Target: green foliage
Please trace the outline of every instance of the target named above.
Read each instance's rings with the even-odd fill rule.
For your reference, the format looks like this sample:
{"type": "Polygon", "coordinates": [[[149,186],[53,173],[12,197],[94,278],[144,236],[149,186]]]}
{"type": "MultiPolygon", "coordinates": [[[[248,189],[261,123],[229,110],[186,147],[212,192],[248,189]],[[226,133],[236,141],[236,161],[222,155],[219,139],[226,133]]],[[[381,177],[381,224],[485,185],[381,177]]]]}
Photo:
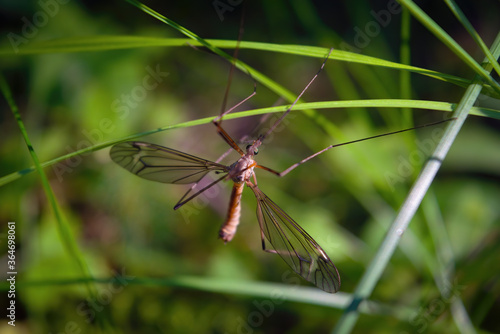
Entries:
{"type": "MultiPolygon", "coordinates": [[[[497,332],[499,237],[500,159],[498,153],[499,85],[489,71],[499,72],[499,64],[481,65],[498,58],[496,3],[457,4],[449,0],[438,7],[420,8],[410,1],[401,1],[406,11],[395,11],[396,1],[314,5],[305,1],[247,3],[243,34],[237,61],[229,55],[236,47],[242,4],[222,11],[219,1],[148,7],[132,0],[110,6],[103,4],[45,2],[26,7],[6,6],[5,12],[19,20],[6,21],[2,30],[8,41],[0,48],[4,108],[0,152],[0,218],[2,241],[7,240],[7,222],[16,221],[17,305],[16,327],[31,332],[110,332],[255,333],[351,332],[497,332]],[[231,62],[236,64],[227,106],[234,105],[252,93],[254,78],[258,94],[224,119],[223,127],[237,138],[251,131],[263,115],[271,115],[253,135],[269,127],[308,83],[333,45],[334,49],[322,73],[261,149],[257,162],[279,171],[327,146],[445,119],[454,111],[458,121],[335,148],[279,179],[258,170],[259,187],[317,240],[338,267],[343,281],[340,293],[330,295],[309,286],[294,275],[278,256],[262,252],[253,196],[249,190],[243,195],[242,221],[234,241],[224,246],[216,237],[226,209],[231,185],[225,184],[174,212],[172,208],[185,191],[183,187],[149,182],[126,173],[108,159],[109,146],[124,140],[141,139],[214,160],[228,148],[209,124],[220,111],[231,62]],[[352,298],[366,299],[356,311],[352,298]],[[422,168],[432,154],[434,166],[422,168]],[[202,46],[218,56],[197,50],[202,46]]],[[[233,154],[224,161],[231,164],[237,155],[233,154]]],[[[12,327],[1,323],[2,332],[12,327]]],[[[4,297],[10,287],[3,283],[4,297]]]]}

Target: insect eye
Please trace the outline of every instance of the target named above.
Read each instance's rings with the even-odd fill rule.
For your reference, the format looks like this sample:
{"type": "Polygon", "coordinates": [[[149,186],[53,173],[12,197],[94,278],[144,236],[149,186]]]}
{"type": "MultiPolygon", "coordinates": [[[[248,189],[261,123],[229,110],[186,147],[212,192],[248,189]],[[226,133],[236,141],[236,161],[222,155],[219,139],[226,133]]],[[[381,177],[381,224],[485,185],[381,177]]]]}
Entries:
{"type": "MultiPolygon", "coordinates": [[[[257,155],[259,151],[258,148],[255,148],[253,152],[254,155],[257,155]]],[[[247,145],[246,148],[247,152],[253,145],[247,145]]]]}

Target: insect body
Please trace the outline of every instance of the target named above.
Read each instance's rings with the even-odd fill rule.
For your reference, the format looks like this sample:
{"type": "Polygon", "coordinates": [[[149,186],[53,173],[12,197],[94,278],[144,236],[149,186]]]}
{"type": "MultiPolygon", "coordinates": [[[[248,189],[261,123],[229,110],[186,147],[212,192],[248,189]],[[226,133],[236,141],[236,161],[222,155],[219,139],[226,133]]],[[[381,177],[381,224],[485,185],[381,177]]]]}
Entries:
{"type": "Polygon", "coordinates": [[[257,216],[260,227],[263,251],[279,254],[291,268],[305,279],[325,291],[332,293],[338,291],[340,284],[340,277],[335,266],[317,242],[311,237],[289,216],[277,205],[272,201],[258,188],[254,168],[260,168],[271,171],[269,168],[258,165],[253,159],[261,143],[260,137],[253,144],[248,146],[245,153],[238,146],[238,152],[243,156],[230,167],[165,147],[145,142],[123,142],[112,147],[110,154],[113,161],[127,170],[143,178],[158,182],[178,184],[197,183],[211,171],[225,174],[187,199],[187,192],[174,208],[178,208],[185,203],[210,187],[223,180],[230,180],[234,182],[227,217],[218,234],[225,243],[231,241],[236,232],[240,217],[242,192],[245,185],[251,188],[257,199],[257,216]],[[272,247],[266,247],[266,240],[272,247]]]}
{"type": "Polygon", "coordinates": [[[222,117],[250,98],[254,93],[213,120],[219,135],[242,157],[230,167],[169,148],[145,142],[125,142],[114,145],[110,152],[112,160],[125,169],[143,178],[154,181],[175,184],[194,184],[173,208],[177,209],[192,199],[222,180],[230,180],[234,181],[227,217],[219,232],[220,238],[227,243],[234,237],[240,219],[241,209],[241,197],[245,184],[253,191],[257,201],[257,218],[260,226],[263,251],[279,254],[295,272],[324,291],[333,293],[339,290],[341,282],[339,274],[335,266],[317,242],[276,204],[267,197],[258,187],[254,169],[257,168],[266,170],[278,176],[283,176],[295,168],[316,156],[334,147],[334,144],[322,150],[280,172],[258,164],[253,159],[265,138],[278,126],[322,70],[332,50],[330,50],[320,69],[288,109],[270,128],[243,151],[225,130],[221,126],[222,117]],[[190,196],[195,185],[211,171],[223,175],[190,196]]]}
{"type": "Polygon", "coordinates": [[[230,167],[169,148],[145,142],[124,142],[113,146],[110,152],[113,161],[129,171],[143,178],[159,182],[177,184],[194,184],[173,208],[178,208],[222,180],[230,180],[234,181],[227,217],[219,232],[220,238],[227,243],[234,237],[240,219],[241,209],[241,197],[245,185],[253,191],[257,201],[257,218],[260,226],[263,251],[279,254],[292,269],[305,279],[327,292],[333,293],[339,290],[341,282],[339,274],[335,266],[317,242],[275,203],[258,188],[254,168],[260,168],[281,177],[313,158],[335,147],[363,141],[412,130],[453,120],[452,118],[424,125],[328,146],[280,172],[258,164],[253,159],[265,138],[273,132],[296,104],[324,67],[333,49],[331,49],[318,71],[287,110],[283,114],[270,128],[243,151],[221,126],[222,117],[236,108],[253,96],[255,92],[242,101],[213,120],[219,134],[242,157],[230,167]],[[190,195],[195,185],[211,171],[223,175],[195,193],[190,195]]]}

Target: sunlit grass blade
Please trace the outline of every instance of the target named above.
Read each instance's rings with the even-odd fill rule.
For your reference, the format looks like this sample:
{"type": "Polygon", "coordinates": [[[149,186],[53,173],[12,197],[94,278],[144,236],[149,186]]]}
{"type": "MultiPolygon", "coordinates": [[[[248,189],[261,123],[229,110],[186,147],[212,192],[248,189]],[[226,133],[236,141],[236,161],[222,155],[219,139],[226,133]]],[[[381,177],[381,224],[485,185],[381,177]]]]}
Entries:
{"type": "MultiPolygon", "coordinates": [[[[383,99],[378,100],[337,101],[301,103],[295,105],[291,112],[324,109],[359,108],[359,107],[374,108],[393,108],[397,112],[397,108],[409,108],[444,111],[449,112],[453,111],[456,105],[451,103],[445,102],[417,100],[383,99]]],[[[170,130],[190,127],[205,124],[210,124],[216,115],[208,117],[202,118],[187,122],[155,128],[155,129],[134,134],[114,140],[108,141],[81,149],[39,164],[42,168],[47,167],[76,156],[100,150],[113,145],[122,141],[133,140],[149,135],[170,130]]],[[[256,109],[235,113],[228,114],[225,118],[227,120],[271,113],[277,113],[286,111],[290,105],[283,105],[256,109]]],[[[36,170],[35,167],[31,167],[6,175],[0,178],[0,187],[15,180],[36,170]]],[[[474,107],[470,109],[472,115],[482,116],[491,118],[500,119],[500,110],[484,108],[474,107]]],[[[318,122],[323,126],[328,126],[328,123],[324,123],[318,122]]]]}
{"type": "MultiPolygon", "coordinates": [[[[469,114],[470,110],[480,94],[482,87],[480,83],[473,83],[466,91],[462,99],[453,114],[455,121],[449,123],[445,130],[444,134],[430,158],[424,166],[420,174],[411,189],[405,201],[402,205],[386,236],[355,290],[351,303],[337,323],[334,329],[334,333],[349,333],[355,325],[359,316],[358,308],[361,301],[367,299],[371,294],[376,285],[389,262],[397,246],[426,193],[433,181],[452,144],[469,114]]],[[[500,33],[491,47],[492,53],[496,58],[500,56],[500,33]]],[[[491,71],[492,66],[489,63],[485,68],[486,71],[491,71]]],[[[476,81],[480,80],[479,75],[476,75],[476,81]]]]}
{"type": "MultiPolygon", "coordinates": [[[[14,52],[11,48],[0,49],[0,56],[5,57],[24,55],[59,53],[86,52],[151,47],[184,47],[190,44],[194,46],[203,46],[210,45],[211,49],[218,50],[222,48],[236,48],[237,41],[203,39],[165,38],[137,36],[81,36],[79,37],[63,38],[41,42],[35,42],[14,52]]],[[[416,73],[464,87],[471,83],[468,80],[452,75],[436,71],[390,61],[378,58],[341,50],[333,50],[330,56],[330,60],[388,68],[416,73]]],[[[329,48],[299,45],[286,45],[256,42],[241,41],[240,49],[247,49],[274,52],[323,59],[328,52],[329,48]]],[[[259,82],[283,97],[287,97],[288,101],[293,101],[293,94],[253,68],[238,60],[237,65],[241,70],[249,72],[259,82]]],[[[496,96],[494,91],[486,92],[492,95],[496,96]]],[[[490,86],[485,86],[490,90],[490,86]]]]}

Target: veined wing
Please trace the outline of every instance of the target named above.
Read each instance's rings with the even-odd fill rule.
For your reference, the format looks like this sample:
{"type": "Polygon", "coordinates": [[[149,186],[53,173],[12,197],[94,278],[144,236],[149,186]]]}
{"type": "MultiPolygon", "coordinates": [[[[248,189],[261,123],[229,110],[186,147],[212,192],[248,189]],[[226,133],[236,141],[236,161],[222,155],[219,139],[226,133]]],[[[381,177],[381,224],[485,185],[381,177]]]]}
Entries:
{"type": "Polygon", "coordinates": [[[186,184],[198,182],[202,178],[211,171],[227,172],[229,168],[221,164],[216,163],[169,148],[145,142],[123,142],[113,146],[110,151],[110,156],[113,161],[130,172],[139,176],[145,179],[164,183],[181,184],[186,184]]]}
{"type": "Polygon", "coordinates": [[[330,293],[334,293],[339,290],[341,282],[339,274],[335,266],[317,242],[289,216],[263,193],[260,189],[255,186],[250,186],[256,196],[257,200],[257,216],[262,231],[265,237],[272,246],[274,250],[266,250],[268,251],[278,253],[291,268],[298,274],[308,281],[314,284],[319,288],[330,293]]]}

